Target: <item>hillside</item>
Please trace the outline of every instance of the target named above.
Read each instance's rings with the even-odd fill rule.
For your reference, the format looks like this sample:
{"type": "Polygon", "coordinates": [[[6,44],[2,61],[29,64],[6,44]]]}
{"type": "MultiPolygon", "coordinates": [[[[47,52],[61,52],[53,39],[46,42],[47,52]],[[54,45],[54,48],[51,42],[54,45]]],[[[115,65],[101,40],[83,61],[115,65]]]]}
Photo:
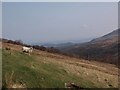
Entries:
{"type": "Polygon", "coordinates": [[[89,60],[94,60],[98,61],[103,62],[114,64],[118,66],[118,48],[120,44],[118,41],[118,33],[120,33],[120,29],[116,30],[99,38],[94,39],[89,42],[80,44],[75,44],[71,46],[65,47],[59,47],[58,49],[65,53],[78,57],[83,58],[89,60]]]}
{"type": "Polygon", "coordinates": [[[22,46],[8,43],[3,43],[2,54],[2,59],[3,67],[2,65],[3,75],[3,87],[14,88],[58,88],[62,88],[66,87],[63,85],[66,83],[70,83],[74,82],[77,85],[83,88],[117,88],[118,86],[118,69],[116,66],[109,64],[92,61],[87,61],[83,59],[78,59],[71,57],[66,56],[57,54],[49,53],[45,51],[35,50],[31,53],[29,54],[31,55],[22,52],[21,50],[22,46]]]}

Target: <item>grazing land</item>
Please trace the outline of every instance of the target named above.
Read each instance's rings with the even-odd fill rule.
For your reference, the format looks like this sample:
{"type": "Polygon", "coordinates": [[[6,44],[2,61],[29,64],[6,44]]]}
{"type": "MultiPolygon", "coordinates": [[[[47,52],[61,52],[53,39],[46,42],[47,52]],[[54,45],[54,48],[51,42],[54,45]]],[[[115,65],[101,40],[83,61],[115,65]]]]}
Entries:
{"type": "Polygon", "coordinates": [[[21,45],[17,45],[8,43],[3,43],[2,54],[2,59],[3,67],[2,65],[3,75],[3,87],[12,88],[63,88],[65,87],[65,83],[74,83],[78,86],[79,86],[83,88],[118,88],[118,69],[115,65],[103,63],[101,62],[92,61],[88,61],[83,59],[79,59],[72,57],[62,55],[58,54],[49,53],[45,51],[35,50],[33,50],[33,52],[29,54],[25,53],[23,53],[21,49],[22,47],[21,45]],[[8,48],[10,49],[5,49],[8,48]]]}

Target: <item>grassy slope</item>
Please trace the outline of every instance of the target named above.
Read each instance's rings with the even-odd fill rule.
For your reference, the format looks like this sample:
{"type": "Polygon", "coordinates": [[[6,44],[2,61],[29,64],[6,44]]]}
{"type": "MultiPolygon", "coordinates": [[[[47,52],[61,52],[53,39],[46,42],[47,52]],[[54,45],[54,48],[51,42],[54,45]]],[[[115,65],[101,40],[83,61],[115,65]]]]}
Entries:
{"type": "MultiPolygon", "coordinates": [[[[117,86],[117,75],[112,75],[111,73],[107,72],[108,73],[92,68],[90,70],[90,66],[89,63],[86,63],[74,60],[76,58],[67,58],[63,56],[61,58],[54,54],[50,54],[45,52],[35,52],[30,55],[26,54],[23,53],[18,50],[13,50],[15,49],[9,50],[5,50],[4,48],[2,53],[3,61],[3,84],[4,86],[6,82],[8,86],[9,85],[20,84],[25,85],[25,87],[31,88],[35,87],[33,88],[64,88],[64,83],[67,82],[73,82],[78,85],[85,88],[92,87],[90,88],[97,87],[108,87],[110,86],[108,85],[113,85],[109,87],[118,87],[117,86]],[[106,78],[107,80],[107,81],[105,80],[106,78]]],[[[110,67],[111,69],[116,70],[116,68],[114,67],[110,67]]],[[[98,68],[103,68],[99,66],[98,68]]],[[[96,65],[95,67],[97,67],[96,65]]],[[[106,71],[108,71],[107,69],[106,71]]]]}

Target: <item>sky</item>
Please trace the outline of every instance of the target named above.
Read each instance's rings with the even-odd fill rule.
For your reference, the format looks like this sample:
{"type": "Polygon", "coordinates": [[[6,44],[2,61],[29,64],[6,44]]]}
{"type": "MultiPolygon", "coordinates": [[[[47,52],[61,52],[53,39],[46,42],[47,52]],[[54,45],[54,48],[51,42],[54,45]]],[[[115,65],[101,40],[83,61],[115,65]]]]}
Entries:
{"type": "Polygon", "coordinates": [[[5,38],[15,40],[22,40],[22,41],[27,43],[46,42],[52,42],[66,40],[66,41],[75,40],[79,40],[99,37],[108,33],[118,28],[118,7],[116,2],[3,2],[2,5],[2,37],[5,38]]]}
{"type": "Polygon", "coordinates": [[[119,0],[0,0],[3,2],[119,2],[119,0]]]}
{"type": "Polygon", "coordinates": [[[2,38],[2,3],[0,1],[0,38],[2,38]]]}

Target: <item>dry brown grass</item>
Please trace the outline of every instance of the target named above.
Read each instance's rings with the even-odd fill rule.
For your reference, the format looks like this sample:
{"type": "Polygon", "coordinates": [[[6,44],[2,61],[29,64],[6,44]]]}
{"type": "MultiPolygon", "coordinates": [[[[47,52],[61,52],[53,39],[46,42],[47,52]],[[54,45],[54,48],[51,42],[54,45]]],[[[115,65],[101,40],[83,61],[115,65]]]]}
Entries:
{"type": "MultiPolygon", "coordinates": [[[[118,70],[117,66],[110,64],[108,64],[100,62],[94,61],[90,61],[82,59],[78,59],[73,57],[72,58],[68,56],[56,54],[45,52],[47,51],[34,50],[33,54],[37,55],[40,56],[38,55],[45,57],[53,58],[58,61],[61,61],[65,63],[74,64],[77,66],[88,68],[94,70],[96,70],[106,73],[113,75],[118,75],[118,70]]],[[[14,45],[9,43],[3,43],[3,48],[9,47],[11,50],[23,51],[21,50],[22,48],[22,46],[18,45],[14,45]]]]}
{"type": "MultiPolygon", "coordinates": [[[[98,84],[102,83],[103,84],[107,87],[110,87],[112,82],[112,84],[113,86],[118,87],[118,69],[115,65],[103,63],[101,62],[92,61],[88,61],[83,59],[71,58],[72,57],[62,55],[49,53],[44,51],[36,50],[34,50],[32,54],[36,56],[36,59],[37,57],[39,61],[39,58],[43,58],[43,62],[46,63],[53,63],[57,65],[61,65],[59,66],[64,67],[65,71],[69,74],[72,73],[78,76],[79,77],[85,78],[85,79],[90,81],[92,79],[95,84],[98,83],[98,84]]],[[[12,51],[13,50],[21,51],[22,46],[18,45],[9,44],[7,43],[3,43],[3,48],[10,47],[12,51]]],[[[6,81],[7,84],[8,82],[8,85],[12,85],[12,87],[23,87],[18,84],[12,84],[11,78],[14,75],[12,74],[11,73],[11,77],[6,77],[8,78],[6,79],[10,81],[11,82],[6,81]]],[[[31,67],[34,68],[34,67],[31,63],[31,67]]]]}
{"type": "MultiPolygon", "coordinates": [[[[101,83],[105,85],[107,86],[105,87],[109,87],[109,84],[113,83],[111,84],[117,87],[118,87],[118,78],[116,74],[110,73],[108,70],[108,73],[105,72],[101,70],[96,69],[95,70],[93,66],[91,69],[91,66],[87,65],[89,66],[85,65],[79,65],[79,66],[73,63],[75,62],[73,61],[72,61],[73,64],[68,64],[72,62],[71,61],[72,60],[68,60],[65,62],[59,60],[51,59],[51,61],[49,61],[46,59],[44,59],[48,61],[46,62],[51,62],[57,65],[62,65],[60,66],[64,67],[65,71],[69,74],[72,73],[78,76],[79,77],[81,77],[87,80],[91,81],[91,80],[95,83],[93,84],[99,83],[97,84],[101,83]]],[[[99,68],[98,66],[97,68],[99,68]]]]}
{"type": "Polygon", "coordinates": [[[26,85],[24,84],[20,84],[18,81],[17,83],[13,81],[13,78],[14,72],[13,70],[10,76],[6,71],[5,78],[6,78],[5,81],[5,87],[8,88],[18,88],[16,89],[21,88],[26,88],[26,85]]]}

